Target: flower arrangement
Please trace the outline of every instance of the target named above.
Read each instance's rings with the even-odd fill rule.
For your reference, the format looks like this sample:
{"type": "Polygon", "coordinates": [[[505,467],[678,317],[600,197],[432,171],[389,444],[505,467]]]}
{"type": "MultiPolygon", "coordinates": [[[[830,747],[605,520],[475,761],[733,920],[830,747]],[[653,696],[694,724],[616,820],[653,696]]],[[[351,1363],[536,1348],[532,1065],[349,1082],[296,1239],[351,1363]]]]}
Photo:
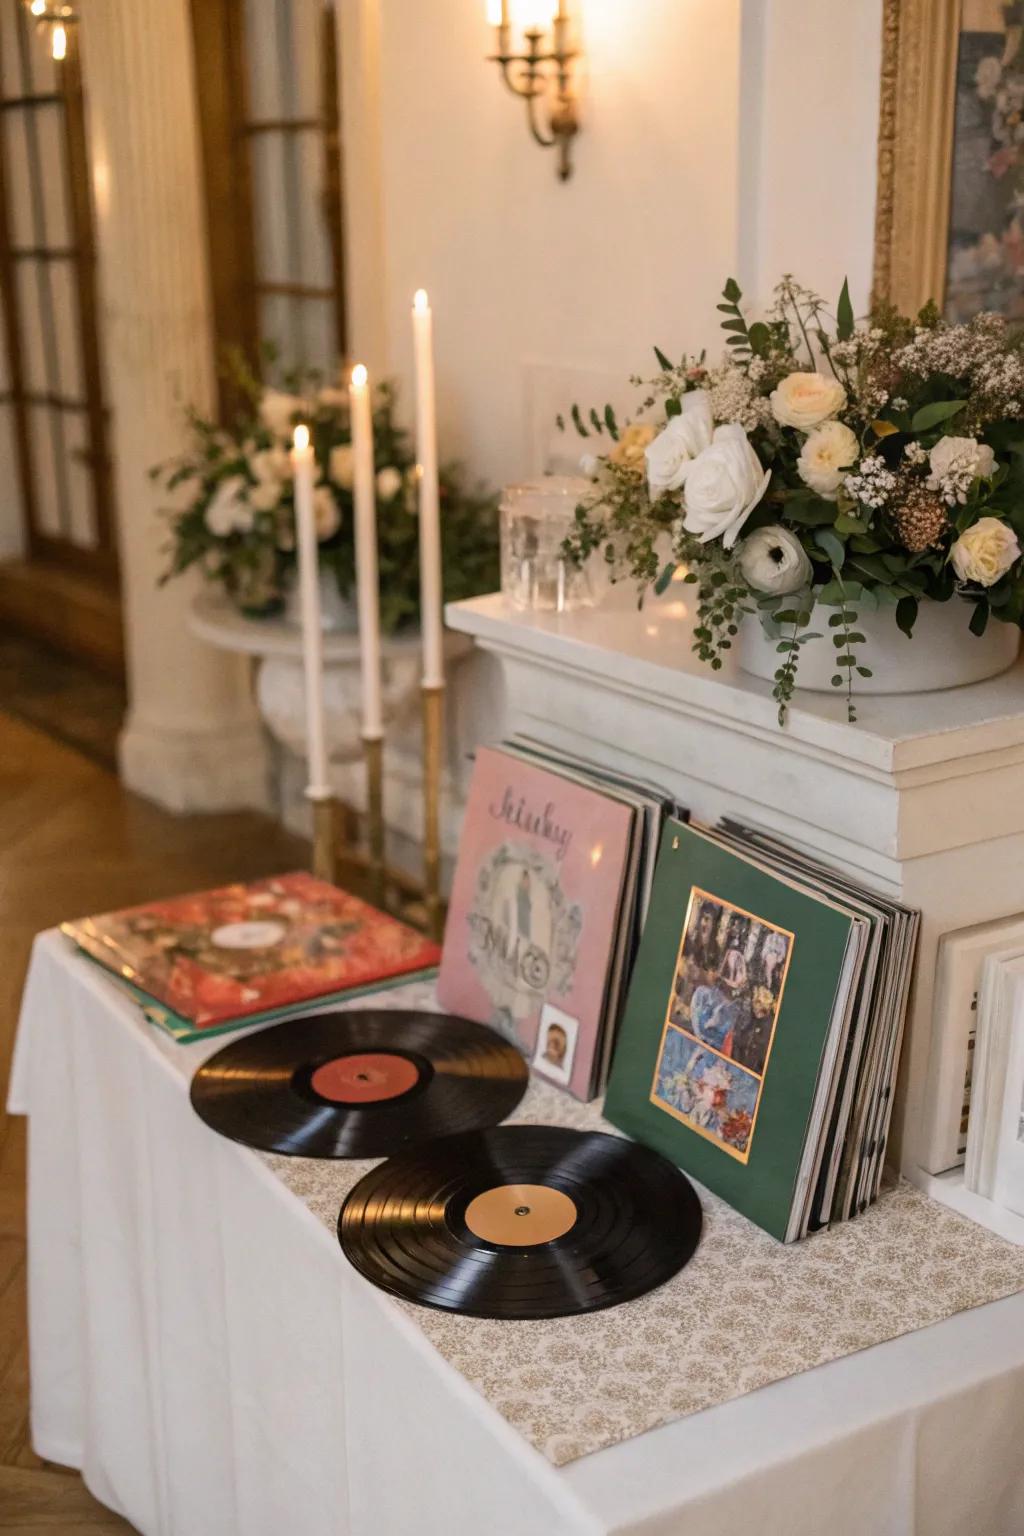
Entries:
{"type": "MultiPolygon", "coordinates": [[[[221,584],[245,614],[264,617],[281,611],[296,562],[293,471],[290,449],[295,424],[308,423],[320,473],[314,502],[322,569],[332,572],[342,598],[352,598],[355,588],[353,489],[354,466],[347,391],[324,386],[316,377],[290,378],[288,390],[265,388],[234,358],[230,372],[243,405],[228,429],[192,410],[188,413],[194,446],[181,458],[151,471],[170,495],[178,508],[167,513],[170,528],[169,561],[162,582],[198,565],[209,580],[221,584]]],[[[418,505],[415,456],[407,434],[396,422],[394,388],[385,384],[375,391],[374,419],[381,623],[387,633],[419,620],[418,505]]],[[[492,496],[467,490],[457,468],[442,470],[443,579],[446,598],[456,600],[495,588],[498,578],[497,508],[492,496]]]]}
{"type": "Polygon", "coordinates": [[[860,657],[859,615],[890,605],[900,629],[911,637],[921,602],[962,601],[971,631],[980,636],[991,619],[1024,625],[1024,343],[993,313],[951,326],[930,305],[913,321],[886,307],[858,325],[845,283],[833,318],[817,296],[785,277],[767,319],[748,324],[736,281],[729,279],[719,304],[729,348],[720,366],[701,355],[674,362],[655,348],[660,371],[650,382],[637,420],[620,427],[612,410],[571,413],[578,433],[593,440],[582,464],[594,488],[579,506],[567,553],[578,561],[601,549],[614,579],[625,572],[663,592],[681,564],[698,597],[693,649],[713,668],[720,668],[745,616],[756,614],[778,649],[774,691],[782,723],[796,684],[802,647],[829,638],[835,650],[832,686],[845,691],[851,720],[856,679],[872,675],[860,657]],[[662,568],[664,538],[669,538],[673,558],[662,568]]]}

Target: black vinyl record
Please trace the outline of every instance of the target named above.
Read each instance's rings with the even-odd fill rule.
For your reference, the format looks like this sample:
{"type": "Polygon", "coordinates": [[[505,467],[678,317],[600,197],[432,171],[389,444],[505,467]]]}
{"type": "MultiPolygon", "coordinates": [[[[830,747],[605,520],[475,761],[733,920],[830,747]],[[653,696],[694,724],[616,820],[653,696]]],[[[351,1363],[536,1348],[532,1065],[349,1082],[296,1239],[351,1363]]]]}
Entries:
{"type": "Polygon", "coordinates": [[[198,1115],[218,1133],[260,1150],[314,1158],[379,1158],[439,1135],[497,1125],[519,1104],[529,1079],[522,1054],[486,1027],[461,1018],[424,1012],[378,1009],[317,1015],[293,1020],[234,1041],[212,1057],[194,1075],[190,1099],[198,1115]]]}
{"type": "Polygon", "coordinates": [[[540,1319],[591,1312],[636,1298],[667,1281],[691,1259],[699,1241],[703,1218],[699,1198],[684,1174],[655,1151],[613,1136],[554,1127],[516,1125],[444,1138],[401,1153],[371,1171],[354,1188],[339,1213],[338,1236],[346,1256],[365,1277],[389,1293],[426,1306],[483,1318],[540,1319]]]}

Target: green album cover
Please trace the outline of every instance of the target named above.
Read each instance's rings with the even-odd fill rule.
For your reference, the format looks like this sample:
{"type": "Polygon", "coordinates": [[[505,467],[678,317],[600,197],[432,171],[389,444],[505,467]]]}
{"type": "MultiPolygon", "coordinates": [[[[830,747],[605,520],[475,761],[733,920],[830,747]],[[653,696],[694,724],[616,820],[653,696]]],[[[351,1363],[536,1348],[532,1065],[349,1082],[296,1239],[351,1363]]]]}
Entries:
{"type": "Polygon", "coordinates": [[[829,1040],[853,922],[851,916],[681,823],[670,821],[664,831],[651,903],[619,1035],[605,1107],[606,1118],[633,1137],[657,1149],[761,1227],[785,1241],[822,1063],[829,1040]]]}

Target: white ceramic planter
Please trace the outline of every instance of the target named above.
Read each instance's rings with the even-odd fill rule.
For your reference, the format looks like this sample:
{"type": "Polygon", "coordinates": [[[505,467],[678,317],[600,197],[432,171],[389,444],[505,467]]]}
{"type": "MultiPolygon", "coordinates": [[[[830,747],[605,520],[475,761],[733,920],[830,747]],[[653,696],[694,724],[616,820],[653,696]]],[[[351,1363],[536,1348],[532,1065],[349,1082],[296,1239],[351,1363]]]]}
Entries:
{"type": "MultiPolygon", "coordinates": [[[[342,597],[333,574],[329,569],[321,569],[319,573],[319,583],[322,626],[325,631],[340,634],[353,634],[358,632],[358,615],[355,599],[342,597]]],[[[302,617],[297,575],[288,583],[283,621],[301,629],[302,617]]]]}
{"type": "MultiPolygon", "coordinates": [[[[970,608],[955,598],[947,603],[922,603],[911,640],[898,629],[893,607],[859,614],[856,627],[867,639],[855,648],[858,663],[872,669],[872,678],[856,677],[856,691],[862,696],[930,692],[976,683],[1002,673],[1014,664],[1020,652],[1021,630],[991,619],[984,635],[978,638],[969,631],[970,608]]],[[[823,636],[802,646],[796,685],[801,689],[832,692],[831,678],[836,674],[836,650],[827,623],[828,609],[815,609],[811,627],[823,636]]],[[[740,667],[752,675],[771,681],[783,658],[777,649],[778,641],[765,635],[757,616],[747,616],[741,624],[735,650],[740,667]]]]}

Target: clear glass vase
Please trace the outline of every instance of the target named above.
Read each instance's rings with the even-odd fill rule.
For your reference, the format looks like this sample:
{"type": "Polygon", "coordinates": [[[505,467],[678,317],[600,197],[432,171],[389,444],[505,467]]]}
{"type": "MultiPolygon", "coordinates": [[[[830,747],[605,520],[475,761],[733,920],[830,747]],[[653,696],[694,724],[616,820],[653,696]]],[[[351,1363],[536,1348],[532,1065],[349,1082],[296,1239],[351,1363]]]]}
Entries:
{"type": "Polygon", "coordinates": [[[578,567],[564,557],[563,546],[574,525],[576,506],[593,488],[590,482],[579,477],[549,476],[507,487],[501,502],[501,588],[507,602],[516,609],[565,612],[595,604],[595,592],[587,567],[578,567]]]}

